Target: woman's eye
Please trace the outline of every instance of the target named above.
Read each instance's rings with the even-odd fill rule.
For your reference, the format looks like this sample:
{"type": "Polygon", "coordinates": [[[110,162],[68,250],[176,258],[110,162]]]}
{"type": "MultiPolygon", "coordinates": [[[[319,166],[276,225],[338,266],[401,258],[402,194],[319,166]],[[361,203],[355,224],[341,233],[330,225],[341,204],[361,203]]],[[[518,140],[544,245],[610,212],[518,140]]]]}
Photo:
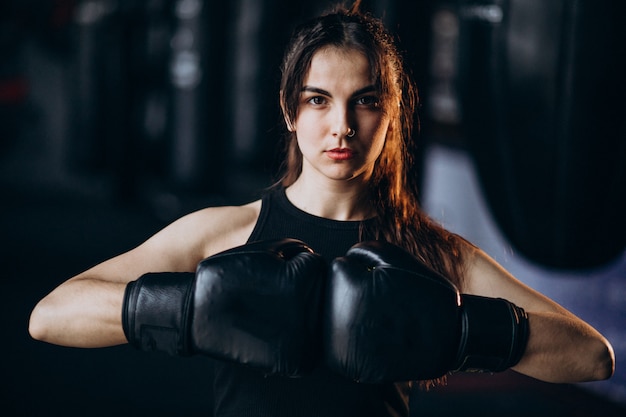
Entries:
{"type": "Polygon", "coordinates": [[[378,97],[374,96],[364,96],[359,98],[358,98],[356,102],[357,105],[362,105],[372,107],[377,107],[379,106],[379,102],[378,97]]]}
{"type": "Polygon", "coordinates": [[[324,97],[318,96],[314,96],[309,99],[308,102],[314,105],[322,105],[326,103],[326,101],[324,97]]]}

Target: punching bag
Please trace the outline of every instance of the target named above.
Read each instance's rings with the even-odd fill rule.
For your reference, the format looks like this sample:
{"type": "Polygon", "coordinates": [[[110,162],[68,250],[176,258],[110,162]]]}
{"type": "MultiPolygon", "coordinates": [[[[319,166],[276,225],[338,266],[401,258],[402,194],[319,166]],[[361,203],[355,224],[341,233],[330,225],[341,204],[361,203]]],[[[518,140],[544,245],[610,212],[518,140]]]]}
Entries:
{"type": "Polygon", "coordinates": [[[460,95],[465,133],[488,205],[498,226],[515,249],[532,261],[548,267],[560,269],[583,269],[603,266],[624,253],[626,225],[626,51],[623,46],[626,39],[626,3],[622,0],[519,0],[477,1],[459,0],[460,44],[459,72],[461,76],[460,95]]]}

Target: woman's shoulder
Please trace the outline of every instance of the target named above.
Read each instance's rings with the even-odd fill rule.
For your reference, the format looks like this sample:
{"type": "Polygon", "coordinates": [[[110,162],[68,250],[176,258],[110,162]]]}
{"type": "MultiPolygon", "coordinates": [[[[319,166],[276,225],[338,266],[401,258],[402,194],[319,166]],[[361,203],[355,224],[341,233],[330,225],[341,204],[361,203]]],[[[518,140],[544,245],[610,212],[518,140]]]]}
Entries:
{"type": "Polygon", "coordinates": [[[209,256],[214,254],[246,243],[258,219],[261,210],[262,200],[257,200],[250,203],[241,205],[209,207],[187,215],[191,228],[198,231],[203,235],[204,249],[204,255],[209,256]]]}
{"type": "Polygon", "coordinates": [[[222,206],[207,207],[187,214],[176,220],[160,231],[147,242],[149,248],[157,249],[163,252],[182,252],[191,259],[191,263],[228,249],[245,244],[255,225],[261,209],[261,199],[244,205],[222,206]]]}
{"type": "Polygon", "coordinates": [[[482,249],[466,241],[462,251],[466,273],[464,290],[468,293],[492,297],[504,297],[503,294],[507,294],[508,298],[512,297],[511,293],[521,283],[514,277],[501,265],[492,257],[482,249]]]}
{"type": "Polygon", "coordinates": [[[191,213],[187,215],[199,220],[213,222],[217,219],[224,220],[228,220],[232,222],[246,221],[259,215],[262,203],[262,200],[256,200],[249,203],[238,205],[233,205],[215,206],[207,207],[191,213]]]}

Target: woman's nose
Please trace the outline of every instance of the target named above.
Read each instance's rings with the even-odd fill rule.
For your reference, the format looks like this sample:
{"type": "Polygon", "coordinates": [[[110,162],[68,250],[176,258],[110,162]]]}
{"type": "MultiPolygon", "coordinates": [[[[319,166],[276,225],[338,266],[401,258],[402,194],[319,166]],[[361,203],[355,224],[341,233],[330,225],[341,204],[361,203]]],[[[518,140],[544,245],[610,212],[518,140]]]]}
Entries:
{"type": "Polygon", "coordinates": [[[342,108],[336,110],[333,115],[333,119],[332,132],[333,136],[340,137],[349,136],[349,135],[353,128],[350,121],[351,120],[348,109],[342,108]]]}

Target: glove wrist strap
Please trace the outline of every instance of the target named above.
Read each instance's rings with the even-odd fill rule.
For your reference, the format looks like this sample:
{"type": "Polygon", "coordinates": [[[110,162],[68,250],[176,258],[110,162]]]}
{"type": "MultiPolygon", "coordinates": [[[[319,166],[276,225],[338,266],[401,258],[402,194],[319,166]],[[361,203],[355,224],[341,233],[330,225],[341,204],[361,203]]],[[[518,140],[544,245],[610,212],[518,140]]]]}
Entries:
{"type": "Polygon", "coordinates": [[[150,273],[144,275],[137,280],[127,284],[125,291],[122,312],[122,324],[125,335],[131,345],[143,351],[158,351],[177,356],[185,356],[190,354],[187,341],[186,324],[188,318],[191,299],[190,295],[195,277],[193,273],[150,273]]]}
{"type": "Polygon", "coordinates": [[[462,335],[457,356],[456,370],[467,372],[501,372],[517,364],[523,355],[527,344],[529,331],[528,317],[523,309],[506,300],[499,298],[490,298],[464,294],[462,298],[462,307],[461,321],[462,335]]]}

